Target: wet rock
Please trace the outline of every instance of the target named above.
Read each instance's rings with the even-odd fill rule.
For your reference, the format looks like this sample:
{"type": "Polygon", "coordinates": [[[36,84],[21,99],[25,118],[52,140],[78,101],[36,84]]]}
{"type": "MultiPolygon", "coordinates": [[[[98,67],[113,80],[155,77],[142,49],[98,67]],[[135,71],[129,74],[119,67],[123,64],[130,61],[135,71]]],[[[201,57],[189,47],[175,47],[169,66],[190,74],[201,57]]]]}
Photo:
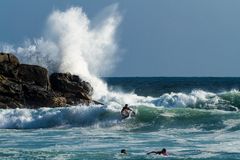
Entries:
{"type": "Polygon", "coordinates": [[[68,97],[74,97],[87,100],[91,100],[91,97],[93,93],[93,89],[89,83],[81,80],[78,75],[72,75],[69,73],[53,73],[52,75],[51,73],[50,80],[53,91],[60,92],[64,95],[68,97]]]}
{"type": "Polygon", "coordinates": [[[22,64],[18,66],[18,78],[24,82],[26,82],[30,84],[39,86],[45,89],[50,89],[50,85],[49,80],[48,73],[47,69],[36,65],[32,65],[22,64]]]}
{"type": "Polygon", "coordinates": [[[16,78],[18,73],[18,65],[20,64],[18,59],[13,54],[7,53],[0,53],[0,74],[3,75],[7,77],[16,78]]]}
{"type": "Polygon", "coordinates": [[[60,95],[66,98],[67,104],[71,105],[82,104],[88,104],[92,102],[92,98],[91,97],[93,93],[93,89],[90,85],[90,84],[86,82],[81,80],[79,76],[75,75],[71,75],[70,73],[52,73],[50,77],[50,82],[53,90],[60,95]]]}
{"type": "Polygon", "coordinates": [[[28,84],[23,84],[22,89],[24,94],[25,104],[26,105],[30,108],[48,107],[53,107],[49,105],[51,105],[51,101],[55,96],[54,92],[46,90],[46,89],[36,85],[28,84]]]}
{"type": "Polygon", "coordinates": [[[0,108],[4,109],[13,108],[21,108],[23,107],[23,103],[19,102],[21,101],[16,100],[13,98],[6,96],[4,96],[0,95],[0,108]]]}
{"type": "Polygon", "coordinates": [[[93,93],[93,89],[89,83],[81,80],[79,76],[68,73],[55,73],[50,76],[50,82],[47,69],[36,65],[20,64],[19,60],[13,54],[7,53],[0,53],[0,108],[28,108],[51,107],[60,107],[73,105],[94,103],[91,97],[93,93]]]}
{"type": "Polygon", "coordinates": [[[22,92],[22,88],[21,83],[20,85],[18,81],[14,81],[7,78],[2,75],[0,75],[0,95],[4,96],[8,96],[16,99],[20,99],[22,98],[21,96],[22,92]]]}
{"type": "Polygon", "coordinates": [[[18,81],[14,81],[10,79],[5,77],[2,75],[0,75],[0,108],[13,108],[22,107],[23,102],[22,92],[22,88],[21,84],[18,83],[18,81]]]}
{"type": "Polygon", "coordinates": [[[50,101],[50,105],[52,106],[61,107],[67,106],[67,101],[66,97],[53,97],[50,101]]]}
{"type": "Polygon", "coordinates": [[[19,65],[20,64],[18,58],[14,55],[10,53],[2,53],[1,51],[0,56],[0,63],[8,63],[16,65],[19,65]]]}

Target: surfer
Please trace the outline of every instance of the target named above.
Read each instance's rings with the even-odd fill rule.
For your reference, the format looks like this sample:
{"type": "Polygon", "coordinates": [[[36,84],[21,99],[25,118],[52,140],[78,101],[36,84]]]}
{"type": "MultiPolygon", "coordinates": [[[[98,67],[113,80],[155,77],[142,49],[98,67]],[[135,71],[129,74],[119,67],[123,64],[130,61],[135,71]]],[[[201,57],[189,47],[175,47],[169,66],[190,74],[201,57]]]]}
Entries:
{"type": "Polygon", "coordinates": [[[124,104],[126,105],[122,108],[121,113],[122,117],[125,118],[129,117],[130,113],[131,111],[134,116],[135,114],[135,113],[132,109],[128,107],[128,104],[124,104]]]}
{"type": "Polygon", "coordinates": [[[164,148],[160,151],[152,151],[146,154],[149,154],[154,153],[159,155],[168,156],[168,154],[165,148],[164,148]]]}
{"type": "Polygon", "coordinates": [[[122,149],[121,152],[121,154],[126,155],[127,155],[127,153],[126,149],[122,149]]]}

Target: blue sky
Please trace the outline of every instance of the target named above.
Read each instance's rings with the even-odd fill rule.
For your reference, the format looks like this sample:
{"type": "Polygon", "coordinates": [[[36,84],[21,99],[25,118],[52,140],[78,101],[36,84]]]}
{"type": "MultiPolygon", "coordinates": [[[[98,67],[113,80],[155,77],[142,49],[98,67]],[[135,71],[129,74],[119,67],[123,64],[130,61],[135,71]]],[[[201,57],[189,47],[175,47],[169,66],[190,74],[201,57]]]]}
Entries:
{"type": "Polygon", "coordinates": [[[25,39],[29,38],[40,37],[42,33],[46,20],[50,13],[55,9],[64,10],[72,6],[81,6],[91,19],[104,8],[111,4],[118,3],[120,12],[122,16],[122,21],[118,30],[118,44],[121,50],[120,54],[121,60],[116,66],[115,70],[108,76],[240,76],[239,64],[240,54],[240,8],[240,1],[236,0],[139,0],[103,0],[99,1],[89,0],[45,0],[37,1],[27,0],[23,1],[13,0],[2,0],[0,3],[0,42],[5,42],[17,45],[22,43],[25,39]]]}

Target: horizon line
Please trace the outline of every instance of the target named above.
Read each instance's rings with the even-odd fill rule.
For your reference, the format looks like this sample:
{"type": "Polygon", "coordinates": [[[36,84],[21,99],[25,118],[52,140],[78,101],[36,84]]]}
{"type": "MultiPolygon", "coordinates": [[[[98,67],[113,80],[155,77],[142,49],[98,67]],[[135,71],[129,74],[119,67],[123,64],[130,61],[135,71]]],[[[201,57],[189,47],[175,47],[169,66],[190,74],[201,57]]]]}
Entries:
{"type": "Polygon", "coordinates": [[[100,76],[100,78],[240,78],[240,76],[100,76]]]}

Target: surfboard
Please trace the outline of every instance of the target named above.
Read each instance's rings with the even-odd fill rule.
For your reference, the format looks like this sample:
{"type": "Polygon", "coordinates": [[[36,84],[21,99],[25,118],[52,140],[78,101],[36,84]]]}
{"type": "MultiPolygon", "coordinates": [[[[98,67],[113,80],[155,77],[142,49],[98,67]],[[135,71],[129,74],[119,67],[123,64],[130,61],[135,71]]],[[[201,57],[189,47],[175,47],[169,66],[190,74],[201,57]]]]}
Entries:
{"type": "Polygon", "coordinates": [[[130,117],[135,116],[135,112],[133,111],[123,110],[125,111],[121,112],[121,115],[123,119],[130,117]]]}

